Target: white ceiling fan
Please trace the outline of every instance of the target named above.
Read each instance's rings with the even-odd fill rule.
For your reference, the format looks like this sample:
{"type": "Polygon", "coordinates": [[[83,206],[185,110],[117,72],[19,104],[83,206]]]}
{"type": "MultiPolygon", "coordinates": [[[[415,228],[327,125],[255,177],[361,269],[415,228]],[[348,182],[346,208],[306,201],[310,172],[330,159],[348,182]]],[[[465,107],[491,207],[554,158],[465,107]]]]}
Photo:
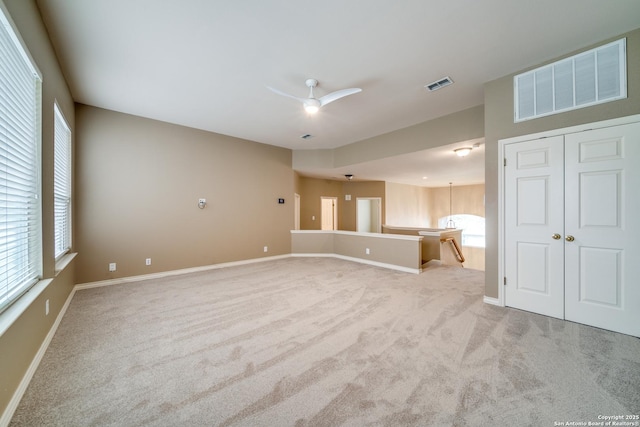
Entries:
{"type": "Polygon", "coordinates": [[[267,86],[268,89],[279,95],[295,99],[303,103],[304,108],[307,112],[312,114],[317,112],[321,107],[329,103],[344,97],[361,92],[363,90],[359,88],[352,88],[340,90],[330,93],[319,98],[315,98],[313,91],[318,84],[318,80],[309,78],[305,82],[306,85],[310,90],[308,98],[302,98],[291,95],[274,88],[267,86]]]}

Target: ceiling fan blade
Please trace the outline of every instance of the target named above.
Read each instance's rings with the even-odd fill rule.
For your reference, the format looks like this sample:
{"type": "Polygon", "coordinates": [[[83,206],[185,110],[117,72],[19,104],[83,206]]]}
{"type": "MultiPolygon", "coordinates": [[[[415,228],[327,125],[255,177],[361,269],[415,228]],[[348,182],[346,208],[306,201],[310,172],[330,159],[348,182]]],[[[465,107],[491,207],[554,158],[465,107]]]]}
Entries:
{"type": "Polygon", "coordinates": [[[350,88],[336,91],[323,96],[319,99],[321,106],[323,106],[338,99],[354,94],[358,93],[363,90],[359,88],[350,88]]]}
{"type": "Polygon", "coordinates": [[[291,98],[303,103],[304,103],[306,99],[297,97],[281,91],[272,87],[268,86],[267,87],[268,89],[277,94],[283,96],[291,98]]]}

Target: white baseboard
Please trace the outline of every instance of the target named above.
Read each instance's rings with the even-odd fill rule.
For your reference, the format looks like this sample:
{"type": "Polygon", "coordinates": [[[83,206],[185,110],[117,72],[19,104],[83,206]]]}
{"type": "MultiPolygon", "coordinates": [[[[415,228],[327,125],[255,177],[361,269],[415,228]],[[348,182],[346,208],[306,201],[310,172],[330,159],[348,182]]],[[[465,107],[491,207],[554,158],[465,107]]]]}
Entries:
{"type": "Polygon", "coordinates": [[[333,253],[294,253],[290,255],[293,257],[330,257],[365,264],[385,268],[414,274],[418,274],[422,272],[422,270],[385,263],[378,262],[360,258],[341,255],[333,253]]]}
{"type": "Polygon", "coordinates": [[[222,268],[236,266],[251,264],[259,262],[269,261],[287,258],[291,257],[291,253],[290,254],[282,255],[244,260],[210,265],[162,272],[143,275],[125,277],[78,284],[74,288],[74,290],[90,289],[91,288],[130,283],[173,276],[222,268]]]}
{"type": "Polygon", "coordinates": [[[134,276],[77,284],[73,290],[80,290],[106,286],[124,284],[185,274],[223,268],[250,264],[260,262],[289,258],[290,257],[330,257],[382,267],[415,274],[419,274],[421,270],[384,263],[330,253],[310,253],[306,254],[290,254],[252,259],[211,265],[191,268],[181,269],[143,275],[134,276]]]}
{"type": "Polygon", "coordinates": [[[504,303],[503,305],[498,298],[489,297],[485,295],[483,299],[484,303],[497,306],[504,307],[504,303]]]}
{"type": "Polygon", "coordinates": [[[42,359],[66,312],[75,293],[75,287],[70,293],[39,349],[24,375],[0,419],[0,427],[4,427],[8,426],[26,390],[42,359]]]}

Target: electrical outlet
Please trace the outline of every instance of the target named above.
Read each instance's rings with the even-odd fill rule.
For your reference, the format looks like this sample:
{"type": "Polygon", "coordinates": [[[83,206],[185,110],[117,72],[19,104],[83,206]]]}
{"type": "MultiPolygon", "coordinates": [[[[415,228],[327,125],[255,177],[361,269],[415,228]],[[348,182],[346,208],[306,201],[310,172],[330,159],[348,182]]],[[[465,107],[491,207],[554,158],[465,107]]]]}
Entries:
{"type": "Polygon", "coordinates": [[[115,272],[116,270],[116,263],[109,263],[109,272],[115,272]]]}
{"type": "Polygon", "coordinates": [[[268,246],[264,246],[263,250],[265,253],[268,252],[268,246]]]}
{"type": "Polygon", "coordinates": [[[146,266],[150,266],[151,264],[151,258],[146,258],[145,262],[146,266]]]}
{"type": "Polygon", "coordinates": [[[49,313],[50,308],[49,303],[49,299],[47,299],[45,303],[45,315],[48,315],[49,313]]]}
{"type": "Polygon", "coordinates": [[[370,249],[368,248],[365,249],[365,254],[369,255],[370,253],[370,249]]]}

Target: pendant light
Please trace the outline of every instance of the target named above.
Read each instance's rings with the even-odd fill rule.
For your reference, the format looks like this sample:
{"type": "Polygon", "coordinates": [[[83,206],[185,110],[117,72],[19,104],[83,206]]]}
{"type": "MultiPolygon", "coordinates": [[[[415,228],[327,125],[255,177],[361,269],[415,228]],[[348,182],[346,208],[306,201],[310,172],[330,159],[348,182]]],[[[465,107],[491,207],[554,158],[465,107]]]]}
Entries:
{"type": "Polygon", "coordinates": [[[452,218],[452,184],[450,181],[449,186],[449,206],[449,218],[446,224],[446,229],[455,229],[456,227],[455,223],[452,218]]]}

